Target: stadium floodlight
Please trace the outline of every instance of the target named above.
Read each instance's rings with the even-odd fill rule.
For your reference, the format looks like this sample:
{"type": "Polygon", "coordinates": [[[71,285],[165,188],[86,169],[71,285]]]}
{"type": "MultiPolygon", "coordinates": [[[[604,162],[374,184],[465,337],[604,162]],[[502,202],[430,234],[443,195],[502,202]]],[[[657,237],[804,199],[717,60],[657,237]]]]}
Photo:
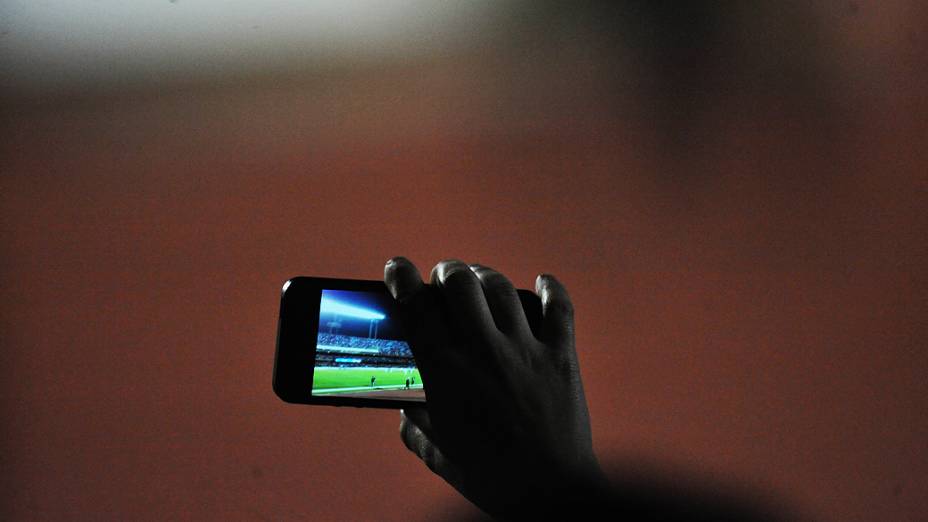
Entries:
{"type": "Polygon", "coordinates": [[[376,321],[386,319],[385,315],[376,311],[361,307],[346,304],[336,300],[322,296],[320,308],[320,313],[327,313],[367,320],[376,321]]]}

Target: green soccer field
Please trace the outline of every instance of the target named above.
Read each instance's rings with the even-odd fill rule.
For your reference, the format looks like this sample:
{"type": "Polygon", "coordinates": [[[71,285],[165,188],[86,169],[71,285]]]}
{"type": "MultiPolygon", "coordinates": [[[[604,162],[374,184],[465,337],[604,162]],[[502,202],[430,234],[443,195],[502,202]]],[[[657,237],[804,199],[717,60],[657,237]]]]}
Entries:
{"type": "Polygon", "coordinates": [[[341,368],[323,367],[314,369],[313,380],[313,394],[317,395],[350,391],[356,391],[360,389],[371,389],[371,376],[375,377],[373,389],[391,389],[404,388],[407,377],[415,380],[415,385],[410,387],[421,388],[421,378],[417,369],[412,370],[379,368],[341,368]]]}

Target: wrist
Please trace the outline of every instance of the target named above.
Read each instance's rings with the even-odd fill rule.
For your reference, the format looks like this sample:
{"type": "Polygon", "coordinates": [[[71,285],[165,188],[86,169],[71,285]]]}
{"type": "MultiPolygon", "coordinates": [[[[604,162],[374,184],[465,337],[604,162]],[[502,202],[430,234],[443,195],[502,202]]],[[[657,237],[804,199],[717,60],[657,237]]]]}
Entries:
{"type": "Polygon", "coordinates": [[[569,520],[590,518],[608,505],[612,497],[610,483],[595,460],[582,465],[560,466],[550,466],[537,465],[530,468],[534,473],[528,473],[522,488],[516,488],[518,492],[501,505],[499,510],[496,514],[500,519],[509,521],[528,520],[569,520]]]}

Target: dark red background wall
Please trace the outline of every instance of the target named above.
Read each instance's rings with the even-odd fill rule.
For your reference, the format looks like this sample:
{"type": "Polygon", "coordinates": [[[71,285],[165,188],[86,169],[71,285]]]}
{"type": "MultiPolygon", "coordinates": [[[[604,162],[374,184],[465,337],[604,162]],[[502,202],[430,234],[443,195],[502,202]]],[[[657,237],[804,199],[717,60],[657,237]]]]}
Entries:
{"type": "Polygon", "coordinates": [[[364,64],[206,84],[119,88],[49,99],[5,98],[0,155],[2,490],[0,505],[5,519],[425,520],[474,510],[402,448],[396,412],[286,405],[273,396],[270,384],[280,285],[291,275],[379,278],[386,258],[405,254],[426,269],[445,256],[496,266],[524,288],[543,270],[561,276],[576,302],[578,346],[598,452],[611,470],[627,459],[749,485],[826,520],[921,520],[928,496],[928,300],[928,156],[924,26],[907,18],[849,17],[841,10],[809,52],[773,54],[779,40],[720,53],[721,61],[623,58],[602,41],[489,47],[426,59],[364,64]]]}

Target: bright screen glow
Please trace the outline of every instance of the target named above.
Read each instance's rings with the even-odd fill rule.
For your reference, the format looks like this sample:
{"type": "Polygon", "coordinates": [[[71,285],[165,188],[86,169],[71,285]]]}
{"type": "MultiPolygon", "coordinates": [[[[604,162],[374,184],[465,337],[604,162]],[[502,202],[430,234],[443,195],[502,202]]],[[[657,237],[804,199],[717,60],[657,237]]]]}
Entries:
{"type": "Polygon", "coordinates": [[[362,319],[377,320],[383,320],[386,316],[381,313],[360,307],[345,304],[323,294],[320,306],[320,315],[330,314],[362,319]]]}
{"type": "Polygon", "coordinates": [[[425,398],[422,382],[411,351],[391,314],[394,304],[392,298],[386,293],[365,292],[323,289],[321,296],[312,392],[316,396],[338,396],[360,398],[401,400],[423,402],[425,398]]]}

